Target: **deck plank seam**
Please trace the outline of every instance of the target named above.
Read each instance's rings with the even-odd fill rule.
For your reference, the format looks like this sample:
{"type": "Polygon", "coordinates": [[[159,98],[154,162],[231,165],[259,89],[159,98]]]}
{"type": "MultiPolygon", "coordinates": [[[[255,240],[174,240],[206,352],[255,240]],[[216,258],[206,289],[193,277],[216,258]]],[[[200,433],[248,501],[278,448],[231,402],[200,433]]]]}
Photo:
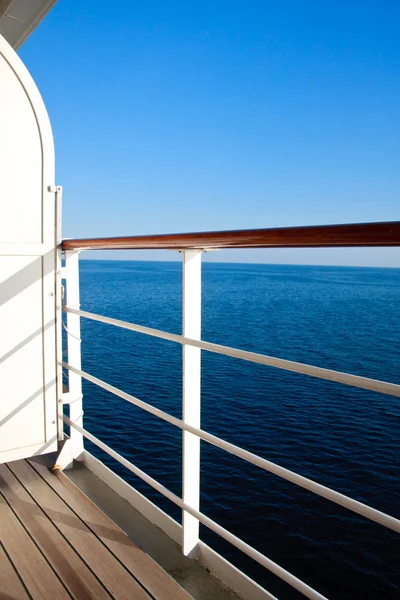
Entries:
{"type": "MultiPolygon", "coordinates": [[[[169,595],[175,591],[181,600],[188,600],[194,598],[185,587],[173,577],[173,576],[166,568],[161,566],[158,562],[130,537],[122,527],[118,524],[89,496],[76,485],[73,480],[60,471],[56,471],[51,479],[57,480],[57,484],[61,485],[60,494],[64,490],[73,501],[74,495],[74,490],[78,489],[80,495],[85,501],[82,507],[83,515],[87,509],[86,504],[100,512],[105,519],[119,532],[132,544],[133,548],[141,552],[148,562],[144,568],[149,568],[150,564],[156,569],[162,572],[163,576],[167,581],[163,582],[166,588],[169,600],[175,600],[175,597],[169,595]],[[172,590],[169,586],[169,580],[172,586],[172,590]],[[174,591],[174,587],[179,588],[174,591]]],[[[124,553],[120,560],[122,561],[126,560],[126,567],[130,573],[136,574],[135,566],[130,563],[129,554],[126,559],[124,553]]],[[[159,589],[165,589],[160,581],[161,587],[155,591],[148,590],[148,594],[154,594],[157,600],[164,600],[164,596],[159,597],[159,589]]],[[[112,549],[109,545],[107,536],[106,535],[104,544],[114,553],[120,551],[112,549]]],[[[105,524],[100,525],[96,522],[93,526],[98,530],[105,526],[105,524]]],[[[143,579],[144,585],[149,585],[145,576],[143,579]]],[[[117,557],[122,555],[121,553],[117,554],[113,554],[117,557]]],[[[140,571],[141,565],[137,565],[140,571]]],[[[92,521],[88,520],[89,524],[92,521]]]]}
{"type": "Polygon", "coordinates": [[[56,571],[47,558],[41,550],[36,541],[25,526],[7,499],[4,495],[0,489],[0,493],[4,501],[18,522],[29,538],[33,543],[39,553],[47,564],[58,580],[63,588],[64,588],[67,594],[71,599],[71,600],[75,600],[56,571]]]}
{"type": "MultiPolygon", "coordinates": [[[[123,568],[136,582],[146,593],[149,597],[150,600],[158,600],[139,579],[119,558],[103,541],[92,528],[89,523],[83,520],[80,516],[60,494],[43,478],[39,470],[38,471],[28,459],[27,462],[31,467],[46,484],[63,502],[75,515],[89,530],[109,553],[110,553],[123,568]]],[[[98,510],[100,509],[95,505],[98,510]]],[[[123,534],[127,535],[124,531],[123,534]]],[[[107,590],[110,595],[112,594],[107,590]]]]}
{"type": "MultiPolygon", "coordinates": [[[[16,474],[10,468],[8,464],[5,466],[7,466],[14,477],[38,507],[45,517],[51,524],[55,529],[59,535],[63,538],[79,559],[91,573],[103,588],[110,597],[111,600],[116,600],[115,597],[87,563],[66,537],[63,533],[57,526],[49,517],[43,509],[37,502],[34,497],[20,480],[16,474]]],[[[69,595],[75,600],[71,592],[68,590],[69,595]]],[[[46,557],[41,550],[41,554],[46,558],[46,557]]],[[[46,485],[49,484],[45,481],[46,485]]],[[[62,581],[60,577],[58,578],[62,581]]],[[[66,587],[64,583],[64,587],[66,587]]],[[[38,546],[37,544],[34,545],[38,546]]]]}
{"type": "MultiPolygon", "coordinates": [[[[30,600],[33,600],[32,596],[29,591],[18,570],[2,541],[0,539],[0,546],[14,571],[17,577],[24,589],[26,593],[30,600]]],[[[2,494],[3,498],[5,497],[2,494]]]]}

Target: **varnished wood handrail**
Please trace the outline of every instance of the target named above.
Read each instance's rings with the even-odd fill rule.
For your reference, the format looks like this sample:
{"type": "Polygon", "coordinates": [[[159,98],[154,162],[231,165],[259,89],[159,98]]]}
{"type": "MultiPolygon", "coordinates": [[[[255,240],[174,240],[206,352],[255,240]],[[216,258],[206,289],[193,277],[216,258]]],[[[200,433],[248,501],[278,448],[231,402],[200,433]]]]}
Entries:
{"type": "Polygon", "coordinates": [[[62,246],[64,250],[127,249],[178,249],[261,248],[349,247],[369,247],[400,246],[400,221],[390,222],[293,227],[212,232],[134,236],[103,238],[69,239],[63,241],[62,246]]]}

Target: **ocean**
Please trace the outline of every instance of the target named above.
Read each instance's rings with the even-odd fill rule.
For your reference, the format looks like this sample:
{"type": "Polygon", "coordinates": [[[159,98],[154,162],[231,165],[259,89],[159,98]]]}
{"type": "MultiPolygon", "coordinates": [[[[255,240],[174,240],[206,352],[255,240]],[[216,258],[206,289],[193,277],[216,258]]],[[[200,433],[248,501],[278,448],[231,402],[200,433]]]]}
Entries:
{"type": "MultiPolygon", "coordinates": [[[[202,352],[202,428],[288,468],[399,518],[400,399],[210,353],[202,352]]],[[[399,359],[400,321],[400,269],[212,263],[203,262],[202,336],[205,340],[400,384],[399,359]]],[[[202,441],[201,511],[333,600],[354,599],[396,599],[400,598],[399,549],[398,535],[202,441]]],[[[181,346],[82,318],[82,369],[176,416],[181,418],[181,346]]],[[[81,260],[81,309],[181,334],[181,263],[175,262],[95,261],[81,260]]],[[[84,381],[84,427],[174,492],[181,496],[181,431],[91,384],[84,381]]],[[[201,525],[201,538],[282,600],[304,597],[201,525]]],[[[178,521],[181,513],[175,506],[89,443],[87,448],[178,521]]]]}

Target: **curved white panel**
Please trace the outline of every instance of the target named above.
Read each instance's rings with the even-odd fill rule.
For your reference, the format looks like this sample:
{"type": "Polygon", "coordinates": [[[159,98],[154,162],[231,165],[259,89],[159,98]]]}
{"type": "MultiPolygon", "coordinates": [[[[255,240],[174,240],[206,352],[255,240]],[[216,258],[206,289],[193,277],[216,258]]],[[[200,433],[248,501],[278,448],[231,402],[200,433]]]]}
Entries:
{"type": "Polygon", "coordinates": [[[50,124],[43,102],[34,82],[20,59],[4,39],[0,36],[0,313],[0,462],[6,461],[54,450],[57,443],[56,403],[55,266],[56,262],[55,231],[55,193],[49,191],[49,186],[54,186],[54,148],[50,124]]]}

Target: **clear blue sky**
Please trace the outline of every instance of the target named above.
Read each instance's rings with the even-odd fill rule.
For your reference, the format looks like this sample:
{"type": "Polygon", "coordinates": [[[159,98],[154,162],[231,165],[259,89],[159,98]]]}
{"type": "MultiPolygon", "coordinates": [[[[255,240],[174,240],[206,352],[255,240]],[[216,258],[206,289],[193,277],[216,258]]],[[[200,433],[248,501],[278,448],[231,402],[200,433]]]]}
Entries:
{"type": "MultiPolygon", "coordinates": [[[[387,220],[400,220],[400,3],[396,0],[349,1],[189,1],[106,2],[100,0],[60,1],[18,52],[41,90],[51,119],[56,145],[57,183],[64,186],[64,237],[82,237],[387,220]]],[[[319,251],[226,251],[213,255],[213,260],[400,265],[399,250],[348,250],[319,251]]],[[[172,253],[159,253],[138,257],[173,259],[172,253]]]]}

